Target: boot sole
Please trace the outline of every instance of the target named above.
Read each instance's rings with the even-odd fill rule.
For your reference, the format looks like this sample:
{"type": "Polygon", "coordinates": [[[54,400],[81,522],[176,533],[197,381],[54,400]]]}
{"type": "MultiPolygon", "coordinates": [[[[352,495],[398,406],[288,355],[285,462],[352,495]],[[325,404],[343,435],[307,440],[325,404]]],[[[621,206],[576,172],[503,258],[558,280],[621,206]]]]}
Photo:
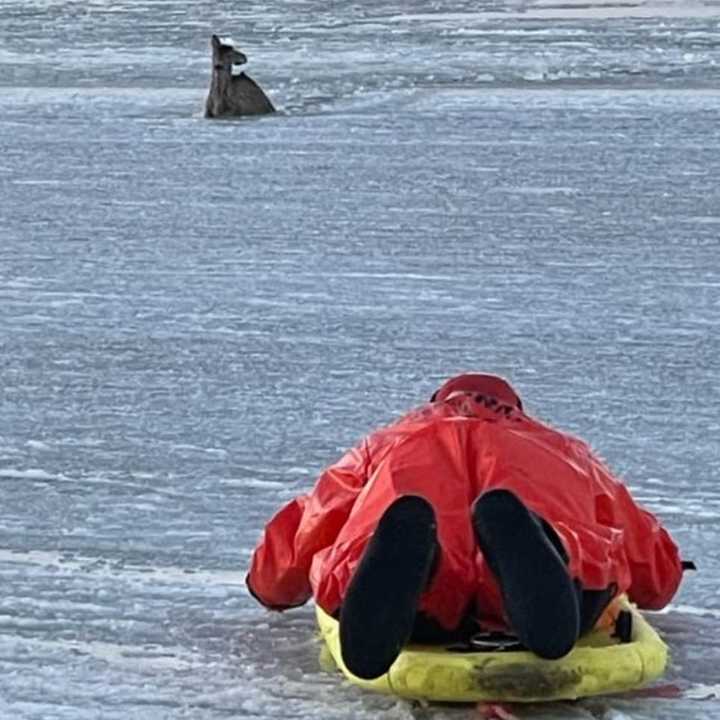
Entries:
{"type": "Polygon", "coordinates": [[[343,661],[351,674],[364,679],[374,679],[386,673],[410,637],[421,594],[427,585],[437,546],[435,517],[432,507],[424,498],[417,496],[404,496],[395,501],[383,514],[349,585],[342,605],[340,617],[340,642],[343,661]]]}
{"type": "Polygon", "coordinates": [[[473,508],[473,522],[476,538],[486,560],[499,582],[508,619],[513,630],[524,645],[539,656],[548,659],[557,659],[569,653],[579,636],[579,612],[575,589],[564,561],[543,530],[540,522],[513,493],[505,490],[495,490],[487,493],[477,500],[473,508]]]}

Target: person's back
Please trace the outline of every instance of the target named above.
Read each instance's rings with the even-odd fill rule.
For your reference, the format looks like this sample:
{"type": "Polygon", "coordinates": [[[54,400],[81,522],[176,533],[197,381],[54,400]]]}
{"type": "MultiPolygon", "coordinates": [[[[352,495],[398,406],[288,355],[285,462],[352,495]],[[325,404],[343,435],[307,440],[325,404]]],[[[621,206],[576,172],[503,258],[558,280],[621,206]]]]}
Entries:
{"type": "Polygon", "coordinates": [[[446,382],[432,401],[373,434],[322,475],[313,492],[285,508],[271,523],[255,555],[247,584],[266,605],[277,607],[299,604],[311,594],[326,612],[340,615],[347,663],[356,673],[370,678],[392,660],[418,619],[428,619],[451,635],[467,623],[468,615],[485,627],[511,627],[531,649],[548,658],[568,652],[580,632],[588,629],[615,595],[626,591],[643,607],[661,607],[674,595],[682,573],[676,546],[651,515],[637,507],[624,487],[582,442],[527,416],[513,388],[494,376],[469,375],[446,382]],[[388,597],[406,597],[407,608],[394,599],[394,618],[372,635],[388,597]],[[386,658],[377,663],[364,658],[375,653],[386,658]]]}

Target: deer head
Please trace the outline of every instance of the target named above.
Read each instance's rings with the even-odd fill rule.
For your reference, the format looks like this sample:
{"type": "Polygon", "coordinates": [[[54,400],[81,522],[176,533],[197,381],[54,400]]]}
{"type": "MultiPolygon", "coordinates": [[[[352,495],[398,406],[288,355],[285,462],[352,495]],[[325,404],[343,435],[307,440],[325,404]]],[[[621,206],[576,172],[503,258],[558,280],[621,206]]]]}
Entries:
{"type": "Polygon", "coordinates": [[[218,70],[222,69],[231,70],[233,65],[241,65],[247,63],[247,56],[234,48],[231,44],[223,43],[217,35],[212,35],[211,42],[213,58],[213,67],[218,70]]]}

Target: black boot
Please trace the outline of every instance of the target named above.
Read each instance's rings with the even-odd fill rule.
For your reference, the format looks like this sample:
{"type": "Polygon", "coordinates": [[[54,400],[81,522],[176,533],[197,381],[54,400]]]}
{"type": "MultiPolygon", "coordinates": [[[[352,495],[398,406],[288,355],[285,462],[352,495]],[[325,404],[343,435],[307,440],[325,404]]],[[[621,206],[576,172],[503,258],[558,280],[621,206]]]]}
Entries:
{"type": "Polygon", "coordinates": [[[548,536],[540,519],[533,513],[512,493],[506,490],[493,490],[481,496],[474,503],[472,517],[477,541],[490,568],[499,582],[507,615],[512,629],[527,648],[542,658],[555,659],[562,657],[573,648],[579,633],[579,608],[574,585],[567,570],[566,561],[556,549],[559,538],[548,536]]]}
{"type": "Polygon", "coordinates": [[[340,642],[343,661],[350,672],[360,678],[371,679],[381,676],[389,669],[410,637],[421,594],[427,585],[438,549],[435,518],[432,507],[424,498],[416,496],[403,496],[394,502],[383,514],[348,588],[340,613],[340,642]]]}

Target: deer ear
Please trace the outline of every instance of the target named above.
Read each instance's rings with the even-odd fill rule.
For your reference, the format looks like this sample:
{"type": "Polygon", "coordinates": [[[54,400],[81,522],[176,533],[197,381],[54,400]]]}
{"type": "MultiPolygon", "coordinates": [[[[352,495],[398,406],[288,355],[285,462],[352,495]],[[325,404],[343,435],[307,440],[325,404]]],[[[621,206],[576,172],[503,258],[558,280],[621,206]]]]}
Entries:
{"type": "Polygon", "coordinates": [[[213,34],[211,38],[211,42],[213,49],[217,49],[216,50],[220,48],[221,44],[220,40],[217,35],[213,34]]]}

